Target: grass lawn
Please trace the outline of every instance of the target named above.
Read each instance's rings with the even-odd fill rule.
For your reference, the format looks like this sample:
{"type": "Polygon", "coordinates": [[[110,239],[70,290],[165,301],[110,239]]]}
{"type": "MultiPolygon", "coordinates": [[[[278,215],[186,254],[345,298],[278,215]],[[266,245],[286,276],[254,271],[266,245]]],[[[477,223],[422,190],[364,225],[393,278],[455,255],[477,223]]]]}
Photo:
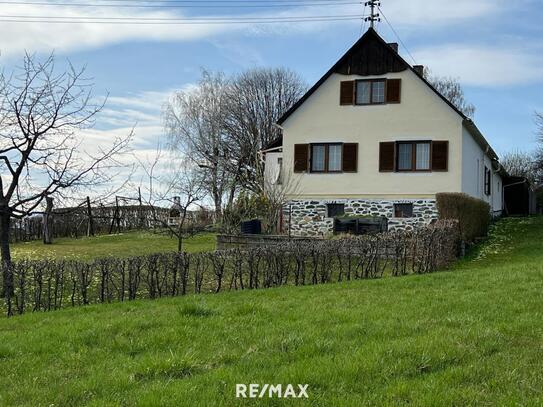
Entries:
{"type": "MultiPolygon", "coordinates": [[[[430,405],[543,405],[543,218],[506,219],[498,223],[490,240],[448,272],[326,285],[239,292],[91,306],[46,313],[34,313],[0,321],[0,405],[117,406],[143,405],[186,406],[237,405],[235,383],[300,383],[309,385],[307,405],[430,405]]],[[[282,405],[281,400],[260,399],[246,402],[252,405],[282,405]]],[[[305,403],[289,400],[288,405],[305,403]]]]}
{"type": "MultiPolygon", "coordinates": [[[[88,260],[96,258],[111,256],[126,257],[177,250],[177,240],[161,234],[155,234],[147,232],[130,232],[114,235],[104,235],[77,239],[63,238],[55,239],[52,245],[44,245],[42,241],[35,241],[11,244],[12,255],[14,259],[29,258],[64,258],[88,260]]],[[[211,233],[197,235],[184,241],[184,250],[190,252],[214,250],[215,246],[215,235],[211,233]]]]}

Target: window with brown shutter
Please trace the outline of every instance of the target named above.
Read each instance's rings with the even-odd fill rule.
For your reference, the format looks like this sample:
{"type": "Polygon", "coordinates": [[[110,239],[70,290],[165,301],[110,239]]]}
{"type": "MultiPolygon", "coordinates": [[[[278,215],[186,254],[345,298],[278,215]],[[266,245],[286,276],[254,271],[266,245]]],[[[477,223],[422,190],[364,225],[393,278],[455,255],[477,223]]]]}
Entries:
{"type": "Polygon", "coordinates": [[[448,171],[448,141],[432,141],[432,171],[448,171]]]}
{"type": "Polygon", "coordinates": [[[309,152],[309,144],[295,144],[294,149],[294,172],[308,172],[309,152]]]}
{"type": "Polygon", "coordinates": [[[390,79],[379,78],[375,79],[360,79],[353,81],[342,81],[340,84],[340,105],[368,105],[392,103],[400,103],[401,95],[401,79],[390,79]]]}
{"type": "Polygon", "coordinates": [[[400,103],[401,95],[401,79],[389,79],[388,78],[386,87],[387,91],[387,95],[386,99],[387,103],[400,103]]]}
{"type": "Polygon", "coordinates": [[[358,143],[344,143],[343,146],[343,161],[342,166],[343,172],[357,172],[357,163],[358,147],[358,143]]]}
{"type": "Polygon", "coordinates": [[[380,142],[379,149],[379,172],[391,172],[395,170],[395,142],[380,142]]]}
{"type": "Polygon", "coordinates": [[[354,103],[354,86],[355,82],[353,81],[342,81],[340,85],[340,105],[353,105],[354,103]]]}
{"type": "Polygon", "coordinates": [[[379,172],[401,172],[448,171],[448,141],[400,141],[396,142],[381,142],[379,154],[379,172]]]}

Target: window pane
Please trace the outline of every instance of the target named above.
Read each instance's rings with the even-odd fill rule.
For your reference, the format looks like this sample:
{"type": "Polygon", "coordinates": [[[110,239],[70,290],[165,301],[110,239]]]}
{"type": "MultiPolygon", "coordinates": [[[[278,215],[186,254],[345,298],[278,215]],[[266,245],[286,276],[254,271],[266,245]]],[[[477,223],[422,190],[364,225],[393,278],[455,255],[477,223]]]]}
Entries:
{"type": "Polygon", "coordinates": [[[341,166],[342,158],[341,160],[342,152],[342,146],[340,145],[330,145],[329,148],[329,157],[328,170],[331,171],[341,171],[341,166]]]}
{"type": "Polygon", "coordinates": [[[405,143],[400,143],[398,146],[398,170],[411,170],[412,164],[412,145],[405,143]]]}
{"type": "Polygon", "coordinates": [[[394,207],[395,217],[400,218],[408,218],[413,217],[413,204],[408,203],[410,204],[394,204],[394,207]]]}
{"type": "Polygon", "coordinates": [[[377,81],[379,82],[373,82],[372,85],[373,89],[372,90],[372,103],[384,103],[385,99],[385,82],[381,81],[377,81]]]}
{"type": "Polygon", "coordinates": [[[359,81],[355,84],[357,84],[356,95],[356,103],[359,104],[369,104],[370,102],[370,88],[371,82],[359,81]]]}
{"type": "Polygon", "coordinates": [[[416,170],[430,170],[430,143],[418,143],[416,146],[416,170]]]}
{"type": "Polygon", "coordinates": [[[321,145],[313,145],[312,148],[311,167],[312,171],[324,171],[325,169],[325,146],[321,145]]]}
{"type": "Polygon", "coordinates": [[[344,215],[344,204],[327,204],[327,217],[333,217],[340,216],[344,215]]]}

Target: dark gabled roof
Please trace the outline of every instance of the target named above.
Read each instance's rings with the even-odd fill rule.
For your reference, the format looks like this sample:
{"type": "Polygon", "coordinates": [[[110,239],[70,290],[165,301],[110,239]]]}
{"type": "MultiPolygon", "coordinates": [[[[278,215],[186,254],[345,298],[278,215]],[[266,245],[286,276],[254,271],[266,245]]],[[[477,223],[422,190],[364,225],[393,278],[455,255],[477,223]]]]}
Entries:
{"type": "Polygon", "coordinates": [[[463,124],[482,148],[494,159],[499,160],[497,155],[470,118],[469,118],[444,96],[417,71],[408,63],[373,29],[369,28],[367,32],[340,58],[291,108],[280,117],[277,123],[281,125],[334,73],[349,75],[354,74],[363,76],[374,75],[381,75],[392,72],[398,72],[410,70],[417,76],[438,96],[463,119],[463,124]]]}

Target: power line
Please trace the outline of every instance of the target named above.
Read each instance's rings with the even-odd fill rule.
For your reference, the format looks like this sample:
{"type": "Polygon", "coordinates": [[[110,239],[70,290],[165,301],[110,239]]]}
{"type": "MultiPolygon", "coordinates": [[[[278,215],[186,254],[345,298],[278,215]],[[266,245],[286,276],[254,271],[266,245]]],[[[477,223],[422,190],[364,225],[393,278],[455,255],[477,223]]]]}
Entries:
{"type": "MultiPolygon", "coordinates": [[[[156,1],[150,0],[92,0],[95,2],[121,2],[136,3],[177,3],[182,4],[191,3],[202,4],[211,3],[215,4],[236,3],[248,3],[252,4],[259,3],[291,3],[303,5],[305,3],[318,3],[322,2],[327,3],[337,3],[332,0],[154,0],[156,1]]],[[[51,0],[50,3],[53,3],[59,0],[51,0]]],[[[357,4],[361,4],[360,0],[359,2],[354,3],[357,4]]]]}
{"type": "Polygon", "coordinates": [[[304,22],[322,22],[359,20],[362,16],[340,17],[331,18],[325,17],[311,18],[295,17],[291,19],[274,19],[272,20],[256,19],[251,20],[247,19],[203,20],[184,20],[180,19],[173,21],[164,21],[160,19],[138,19],[126,21],[124,20],[115,20],[97,19],[93,20],[85,18],[79,20],[55,19],[44,19],[41,17],[33,17],[33,19],[26,19],[16,18],[8,16],[4,17],[0,16],[0,22],[13,23],[37,23],[60,24],[91,24],[132,25],[166,25],[170,24],[177,25],[191,25],[214,24],[260,24],[281,23],[304,22]]]}
{"type": "MultiPolygon", "coordinates": [[[[229,4],[233,3],[242,4],[249,4],[249,5],[261,3],[267,4],[276,3],[280,4],[289,3],[297,5],[303,5],[306,3],[330,3],[337,4],[337,1],[331,0],[155,0],[157,1],[149,0],[89,0],[92,2],[132,3],[152,3],[159,4],[163,3],[186,4],[229,4]]],[[[49,1],[41,1],[53,4],[56,2],[67,2],[62,0],[51,0],[49,1]]],[[[361,4],[361,1],[350,1],[354,4],[361,4]]],[[[33,1],[21,1],[18,2],[30,3],[33,1]]],[[[339,2],[348,1],[346,0],[340,0],[339,2]]],[[[16,0],[11,2],[17,2],[16,0]]]]}
{"type": "Polygon", "coordinates": [[[94,7],[98,8],[103,7],[128,8],[271,8],[288,7],[311,6],[327,6],[350,5],[360,4],[359,2],[353,1],[326,2],[319,0],[310,0],[313,2],[295,3],[290,0],[291,3],[272,4],[268,3],[256,4],[242,4],[221,2],[216,4],[178,4],[127,4],[121,3],[115,4],[110,2],[118,0],[106,0],[110,3],[105,4],[91,3],[50,2],[38,1],[8,1],[2,0],[0,4],[13,5],[26,5],[74,7],[94,7]]]}
{"type": "Polygon", "coordinates": [[[90,21],[95,20],[102,21],[106,21],[110,20],[115,21],[172,21],[201,22],[216,21],[220,22],[229,21],[244,21],[248,20],[253,21],[286,21],[304,19],[302,20],[340,19],[351,18],[361,19],[364,15],[330,15],[308,16],[285,16],[263,17],[252,16],[246,17],[241,16],[205,17],[154,17],[113,17],[91,16],[69,16],[17,15],[0,15],[0,18],[13,19],[32,19],[55,20],[71,20],[75,22],[79,20],[90,21]]]}
{"type": "Polygon", "coordinates": [[[414,64],[418,64],[417,63],[415,59],[412,55],[409,50],[396,31],[383,12],[379,6],[379,10],[388,25],[393,32],[400,43],[406,51],[409,56],[414,63],[414,64]]]}

